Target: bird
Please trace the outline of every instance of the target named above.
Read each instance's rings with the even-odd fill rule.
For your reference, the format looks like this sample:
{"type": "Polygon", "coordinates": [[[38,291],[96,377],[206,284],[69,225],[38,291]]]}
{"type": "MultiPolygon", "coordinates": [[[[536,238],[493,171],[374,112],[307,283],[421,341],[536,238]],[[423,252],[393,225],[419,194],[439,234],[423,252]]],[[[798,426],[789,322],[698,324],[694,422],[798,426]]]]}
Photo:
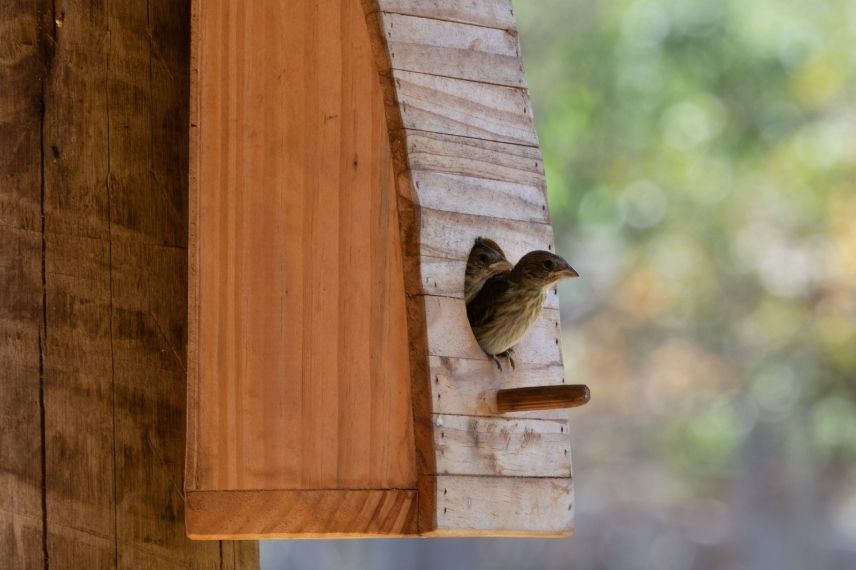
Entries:
{"type": "Polygon", "coordinates": [[[498,244],[492,240],[481,237],[477,237],[469,255],[465,272],[464,295],[466,304],[472,301],[487,280],[494,275],[512,270],[513,266],[506,258],[504,253],[498,244]]]}
{"type": "Polygon", "coordinates": [[[528,253],[521,258],[511,271],[497,274],[488,279],[466,308],[469,321],[478,344],[487,355],[492,358],[501,372],[502,368],[498,356],[507,357],[511,366],[516,368],[511,355],[512,350],[539,317],[549,288],[560,281],[580,276],[566,260],[552,252],[537,250],[528,253]]]}

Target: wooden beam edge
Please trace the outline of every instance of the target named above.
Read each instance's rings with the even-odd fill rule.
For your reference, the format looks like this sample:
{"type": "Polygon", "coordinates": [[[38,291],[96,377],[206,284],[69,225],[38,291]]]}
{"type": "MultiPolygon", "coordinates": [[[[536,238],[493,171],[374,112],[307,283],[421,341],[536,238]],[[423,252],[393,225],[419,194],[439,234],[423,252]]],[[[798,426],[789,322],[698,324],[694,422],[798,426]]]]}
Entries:
{"type": "Polygon", "coordinates": [[[185,475],[184,486],[185,490],[196,488],[197,466],[198,419],[198,406],[199,394],[198,377],[199,293],[195,286],[199,284],[198,273],[200,255],[198,249],[198,221],[200,210],[198,206],[199,192],[199,177],[201,172],[199,146],[201,126],[199,122],[201,107],[201,74],[202,45],[201,38],[202,0],[191,0],[190,71],[188,144],[189,148],[188,171],[188,287],[187,313],[188,327],[186,353],[186,431],[185,454],[185,475]]]}
{"type": "Polygon", "coordinates": [[[309,490],[225,490],[193,491],[187,492],[185,517],[187,537],[196,540],[254,540],[270,538],[355,538],[413,536],[417,534],[417,489],[313,489],[309,490]]]}
{"type": "Polygon", "coordinates": [[[556,539],[568,538],[574,534],[574,529],[553,532],[543,531],[489,530],[491,531],[461,529],[459,530],[434,530],[424,532],[420,531],[420,536],[428,538],[533,538],[556,539]]]}

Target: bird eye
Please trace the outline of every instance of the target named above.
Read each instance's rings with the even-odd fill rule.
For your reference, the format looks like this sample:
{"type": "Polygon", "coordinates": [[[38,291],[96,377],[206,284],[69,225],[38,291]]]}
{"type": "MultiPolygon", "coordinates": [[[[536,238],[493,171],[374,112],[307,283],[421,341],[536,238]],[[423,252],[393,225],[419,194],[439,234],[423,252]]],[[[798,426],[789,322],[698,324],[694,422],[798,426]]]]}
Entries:
{"type": "Polygon", "coordinates": [[[479,261],[482,263],[488,263],[489,259],[488,260],[488,255],[483,253],[478,256],[479,261]]]}
{"type": "Polygon", "coordinates": [[[543,266],[546,270],[551,271],[554,269],[554,262],[551,260],[546,260],[543,262],[543,266]]]}

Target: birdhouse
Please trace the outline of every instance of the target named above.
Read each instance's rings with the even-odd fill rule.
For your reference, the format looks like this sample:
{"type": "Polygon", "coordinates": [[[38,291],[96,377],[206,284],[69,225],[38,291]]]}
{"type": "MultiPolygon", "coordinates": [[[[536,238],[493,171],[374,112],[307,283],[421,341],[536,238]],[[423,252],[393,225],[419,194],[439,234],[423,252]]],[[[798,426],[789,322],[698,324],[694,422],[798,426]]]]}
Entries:
{"type": "Polygon", "coordinates": [[[559,392],[570,383],[563,372],[557,293],[551,289],[539,321],[515,349],[516,367],[499,369],[480,349],[469,326],[463,295],[465,262],[476,237],[485,235],[499,243],[513,263],[531,249],[554,250],[545,192],[544,167],[534,126],[510,0],[416,2],[412,0],[256,2],[194,1],[191,110],[190,276],[186,513],[188,535],[198,539],[423,535],[456,536],[487,535],[564,536],[573,530],[574,505],[567,410],[537,409],[542,385],[559,392]]]}

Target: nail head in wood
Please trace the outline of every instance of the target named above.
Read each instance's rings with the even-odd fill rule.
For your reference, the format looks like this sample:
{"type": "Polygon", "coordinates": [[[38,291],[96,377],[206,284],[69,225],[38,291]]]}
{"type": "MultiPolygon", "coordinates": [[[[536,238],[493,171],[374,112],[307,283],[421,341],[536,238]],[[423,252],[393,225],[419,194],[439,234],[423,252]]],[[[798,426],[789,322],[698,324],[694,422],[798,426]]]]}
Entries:
{"type": "Polygon", "coordinates": [[[577,407],[588,403],[590,399],[590,389],[585,385],[555,385],[551,386],[544,386],[498,390],[496,399],[498,412],[526,411],[577,407]]]}

